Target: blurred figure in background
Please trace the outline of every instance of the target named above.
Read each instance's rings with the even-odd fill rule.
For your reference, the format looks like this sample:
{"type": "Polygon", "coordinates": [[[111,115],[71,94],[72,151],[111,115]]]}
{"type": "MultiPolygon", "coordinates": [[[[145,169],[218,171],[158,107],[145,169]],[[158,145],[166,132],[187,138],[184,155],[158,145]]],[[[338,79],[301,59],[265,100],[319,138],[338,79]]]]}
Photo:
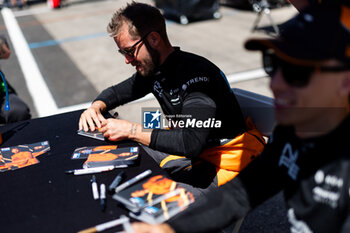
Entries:
{"type": "Polygon", "coordinates": [[[2,2],[2,6],[10,8],[14,8],[17,7],[18,9],[22,9],[22,8],[27,6],[27,0],[2,0],[4,1],[0,1],[2,2]]]}
{"type": "MultiPolygon", "coordinates": [[[[14,88],[8,83],[6,79],[5,80],[7,84],[10,109],[5,111],[6,99],[6,94],[5,85],[1,77],[0,80],[0,95],[1,101],[0,120],[0,124],[10,123],[30,119],[31,117],[30,111],[28,106],[18,97],[16,92],[14,88]]],[[[0,35],[0,59],[8,59],[11,53],[6,39],[3,35],[0,35]]],[[[0,71],[4,78],[5,77],[0,66],[0,71]]]]}

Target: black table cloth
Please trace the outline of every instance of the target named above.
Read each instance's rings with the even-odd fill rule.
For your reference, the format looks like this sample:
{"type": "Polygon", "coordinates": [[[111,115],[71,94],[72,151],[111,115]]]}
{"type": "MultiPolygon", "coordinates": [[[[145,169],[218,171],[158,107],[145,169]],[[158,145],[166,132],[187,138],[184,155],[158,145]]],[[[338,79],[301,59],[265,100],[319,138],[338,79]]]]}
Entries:
{"type": "MultiPolygon", "coordinates": [[[[79,147],[114,144],[110,142],[102,141],[82,136],[77,134],[79,116],[83,111],[77,111],[68,113],[20,122],[0,127],[3,142],[0,148],[44,141],[48,141],[51,147],[50,151],[38,157],[40,163],[12,171],[0,172],[0,233],[7,233],[28,232],[32,233],[43,232],[58,232],[62,233],[75,232],[118,218],[123,214],[127,216],[127,210],[116,201],[107,193],[105,213],[101,211],[99,200],[93,200],[91,182],[92,174],[77,176],[64,174],[66,170],[82,168],[83,160],[72,160],[71,157],[74,150],[79,147]]],[[[126,168],[95,174],[98,187],[102,182],[108,187],[118,173],[122,170],[126,172],[125,181],[148,169],[152,170],[152,175],[165,174],[159,167],[146,153],[140,145],[140,159],[137,164],[126,168]]],[[[117,142],[118,147],[138,145],[134,142],[129,141],[117,142]]],[[[122,228],[113,228],[104,232],[116,232],[122,228]]]]}

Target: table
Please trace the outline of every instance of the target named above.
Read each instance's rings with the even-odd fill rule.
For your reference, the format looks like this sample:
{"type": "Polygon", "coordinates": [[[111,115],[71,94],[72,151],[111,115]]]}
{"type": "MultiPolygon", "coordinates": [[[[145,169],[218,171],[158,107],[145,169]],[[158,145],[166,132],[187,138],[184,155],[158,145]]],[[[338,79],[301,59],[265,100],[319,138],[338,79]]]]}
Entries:
{"type": "MultiPolygon", "coordinates": [[[[92,196],[91,179],[92,175],[73,176],[65,174],[66,170],[81,168],[83,161],[70,159],[75,148],[86,146],[94,146],[112,144],[112,142],[101,141],[76,134],[78,127],[78,120],[82,110],[72,112],[15,123],[0,127],[3,139],[3,143],[0,147],[15,146],[21,144],[27,144],[49,140],[51,151],[39,156],[40,163],[20,169],[0,173],[0,233],[30,232],[31,233],[48,232],[52,233],[57,232],[63,233],[75,232],[118,218],[122,214],[127,216],[128,212],[107,193],[105,213],[101,211],[99,200],[94,200],[92,196]]],[[[104,183],[108,187],[118,173],[123,169],[126,173],[125,179],[129,179],[149,168],[153,171],[152,175],[165,174],[150,156],[139,146],[140,152],[140,162],[132,167],[95,174],[98,185],[104,183]]],[[[125,141],[116,143],[119,147],[136,145],[136,142],[125,141]]],[[[104,232],[115,232],[122,229],[114,228],[104,232]]]]}

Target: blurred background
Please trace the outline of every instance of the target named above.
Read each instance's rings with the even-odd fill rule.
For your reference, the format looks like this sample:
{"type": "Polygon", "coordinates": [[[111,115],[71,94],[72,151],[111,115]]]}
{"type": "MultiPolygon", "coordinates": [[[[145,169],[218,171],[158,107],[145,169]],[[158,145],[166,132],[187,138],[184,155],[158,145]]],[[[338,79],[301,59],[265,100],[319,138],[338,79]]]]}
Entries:
{"type": "MultiPolygon", "coordinates": [[[[104,89],[129,77],[135,72],[134,68],[125,64],[124,59],[118,52],[113,40],[106,34],[106,27],[114,11],[130,2],[125,0],[65,0],[64,2],[56,0],[28,0],[21,5],[19,0],[15,6],[9,1],[2,0],[1,6],[0,33],[5,35],[8,39],[12,53],[9,59],[0,61],[1,68],[7,79],[16,90],[19,96],[30,106],[33,118],[45,116],[88,107],[93,99],[104,89]]],[[[243,46],[244,41],[249,37],[272,36],[278,31],[278,25],[296,14],[295,8],[283,0],[260,1],[252,0],[155,0],[141,0],[144,2],[159,7],[167,19],[167,28],[170,40],[174,46],[180,46],[182,50],[188,51],[204,56],[220,67],[227,76],[231,86],[271,96],[268,86],[268,79],[261,68],[260,53],[246,51],[243,46]]],[[[120,117],[136,122],[141,122],[141,107],[158,107],[152,96],[147,96],[140,100],[118,108],[120,117]]]]}

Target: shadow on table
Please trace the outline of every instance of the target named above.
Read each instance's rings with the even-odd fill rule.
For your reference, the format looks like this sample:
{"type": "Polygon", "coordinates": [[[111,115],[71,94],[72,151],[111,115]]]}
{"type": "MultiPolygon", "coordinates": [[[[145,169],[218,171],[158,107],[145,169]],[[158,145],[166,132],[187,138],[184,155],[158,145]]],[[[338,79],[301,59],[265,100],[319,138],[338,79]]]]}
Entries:
{"type": "Polygon", "coordinates": [[[2,141],[3,143],[7,141],[8,140],[19,131],[26,127],[28,124],[29,126],[29,121],[24,121],[24,122],[17,124],[11,127],[8,127],[6,131],[4,132],[0,132],[2,137],[2,141]]]}

